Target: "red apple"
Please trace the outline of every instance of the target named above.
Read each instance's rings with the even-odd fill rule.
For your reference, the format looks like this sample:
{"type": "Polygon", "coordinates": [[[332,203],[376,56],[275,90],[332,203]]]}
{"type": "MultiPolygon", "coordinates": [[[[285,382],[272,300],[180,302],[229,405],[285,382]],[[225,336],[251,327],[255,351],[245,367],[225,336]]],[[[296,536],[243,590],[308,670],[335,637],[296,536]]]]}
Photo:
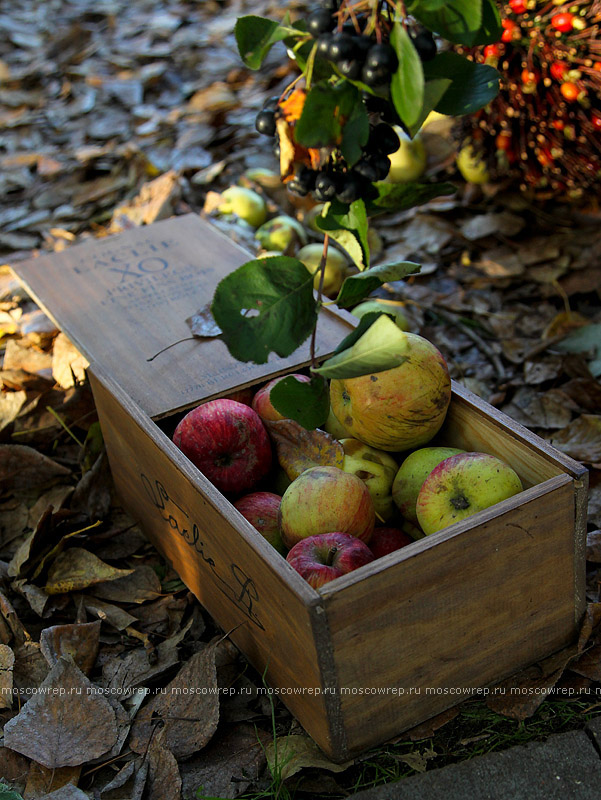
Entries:
{"type": "Polygon", "coordinates": [[[201,472],[220,490],[226,492],[242,492],[250,489],[271,469],[272,453],[269,437],[258,415],[247,405],[228,399],[219,399],[205,403],[189,412],[178,424],[173,435],[173,441],[201,472]]]}
{"type": "Polygon", "coordinates": [[[366,485],[361,479],[334,466],[317,466],[306,470],[290,484],[283,496],[280,508],[280,528],[284,544],[288,547],[292,547],[301,539],[335,530],[353,535],[365,542],[369,542],[375,523],[375,513],[373,501],[366,485]]]}
{"type": "Polygon", "coordinates": [[[289,377],[295,377],[299,382],[309,383],[311,379],[308,376],[300,374],[294,374],[290,375],[282,375],[272,380],[268,383],[256,393],[252,401],[252,407],[263,421],[277,421],[285,418],[278,412],[271,403],[270,394],[274,386],[284,378],[289,377]]]}
{"type": "Polygon", "coordinates": [[[298,542],[289,552],[286,559],[313,588],[317,589],[326,583],[374,560],[374,555],[366,544],[352,535],[340,532],[331,532],[308,537],[298,542]]]}
{"type": "Polygon", "coordinates": [[[380,527],[375,528],[369,543],[369,546],[375,558],[379,558],[412,543],[414,540],[406,533],[400,529],[389,527],[380,527]]]}
{"type": "Polygon", "coordinates": [[[268,492],[255,492],[243,496],[234,503],[235,508],[250,522],[265,539],[281,553],[286,552],[282,541],[279,528],[278,515],[282,497],[274,493],[268,492]]]}

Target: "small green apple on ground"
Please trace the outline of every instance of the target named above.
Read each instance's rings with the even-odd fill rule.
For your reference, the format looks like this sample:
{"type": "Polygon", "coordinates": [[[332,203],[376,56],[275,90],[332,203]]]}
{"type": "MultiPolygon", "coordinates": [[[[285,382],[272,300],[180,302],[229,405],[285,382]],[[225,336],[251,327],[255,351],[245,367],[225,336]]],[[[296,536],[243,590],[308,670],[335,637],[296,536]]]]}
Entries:
{"type": "Polygon", "coordinates": [[[419,524],[426,535],[431,534],[511,497],[522,491],[522,485],[519,477],[511,467],[494,456],[483,453],[469,452],[452,456],[442,461],[428,476],[424,482],[419,493],[416,507],[419,524]]]}
{"type": "Polygon", "coordinates": [[[221,195],[221,202],[218,206],[218,210],[220,214],[233,214],[246,222],[253,227],[259,227],[264,223],[267,216],[267,208],[263,197],[251,189],[237,186],[232,186],[225,190],[221,195]]]}
{"type": "Polygon", "coordinates": [[[366,542],[371,538],[375,523],[375,513],[372,499],[366,484],[354,475],[349,474],[334,466],[318,466],[306,470],[290,484],[282,499],[279,515],[280,530],[284,544],[290,548],[302,539],[322,533],[329,533],[333,531],[350,534],[366,542]]]}
{"type": "Polygon", "coordinates": [[[405,458],[394,479],[392,486],[392,498],[404,518],[414,525],[418,524],[416,505],[419,492],[425,480],[433,469],[443,460],[464,451],[456,448],[442,447],[427,447],[416,450],[405,458]]]}
{"type": "MultiPolygon", "coordinates": [[[[348,261],[344,255],[333,247],[328,247],[323,288],[323,293],[329,297],[335,297],[338,293],[345,278],[348,261]]],[[[319,267],[323,252],[323,244],[307,244],[299,250],[296,257],[305,264],[308,270],[312,273],[319,267]]],[[[320,277],[319,272],[316,272],[314,280],[314,288],[319,289],[320,277]]]]}

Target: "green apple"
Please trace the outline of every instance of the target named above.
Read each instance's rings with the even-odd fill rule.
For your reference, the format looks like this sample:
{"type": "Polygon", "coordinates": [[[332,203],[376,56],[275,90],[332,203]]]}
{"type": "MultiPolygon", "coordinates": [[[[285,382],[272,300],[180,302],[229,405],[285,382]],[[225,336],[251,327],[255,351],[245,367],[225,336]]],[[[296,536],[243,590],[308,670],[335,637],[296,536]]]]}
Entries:
{"type": "Polygon", "coordinates": [[[425,535],[421,529],[417,525],[413,525],[412,523],[405,519],[401,526],[402,530],[410,536],[415,540],[425,538],[425,535]]]}
{"type": "Polygon", "coordinates": [[[469,183],[478,184],[483,184],[488,182],[490,178],[486,163],[481,155],[475,151],[472,145],[466,144],[458,153],[456,159],[456,165],[464,179],[469,183]]]}
{"type": "Polygon", "coordinates": [[[245,171],[240,182],[243,185],[248,182],[252,182],[262,187],[269,189],[275,189],[281,187],[281,176],[276,172],[269,169],[257,167],[258,168],[252,168],[245,171]]]}
{"type": "Polygon", "coordinates": [[[340,440],[344,452],[343,471],[357,476],[366,484],[372,498],[377,515],[384,521],[389,520],[394,511],[391,493],[392,482],[398,470],[398,464],[389,453],[371,447],[353,438],[345,438],[340,440]]]}
{"type": "Polygon", "coordinates": [[[369,298],[352,309],[351,313],[360,319],[367,313],[376,312],[384,312],[390,315],[394,315],[394,322],[400,329],[407,331],[411,329],[408,321],[403,312],[403,304],[398,301],[389,300],[377,298],[369,298]]]}
{"type": "Polygon", "coordinates": [[[267,209],[263,197],[251,189],[245,187],[233,186],[225,190],[221,195],[222,201],[218,207],[219,214],[233,214],[246,222],[256,228],[263,224],[267,215],[267,209]]]}
{"type": "Polygon", "coordinates": [[[394,183],[400,183],[416,181],[424,172],[426,168],[427,156],[423,142],[418,133],[412,140],[401,128],[395,126],[395,130],[399,137],[400,143],[399,149],[390,155],[391,166],[386,181],[394,183]]]}
{"type": "Polygon", "coordinates": [[[277,251],[281,253],[288,251],[297,241],[304,245],[307,241],[307,236],[303,227],[297,220],[292,217],[285,215],[280,215],[262,224],[255,234],[255,237],[259,242],[262,248],[269,251],[277,251]]]}
{"type": "Polygon", "coordinates": [[[349,437],[349,432],[339,421],[334,414],[331,407],[326,421],[324,425],[324,430],[338,440],[349,437]]]}
{"type": "Polygon", "coordinates": [[[416,504],[418,522],[425,534],[429,535],[513,496],[522,491],[522,485],[519,477],[509,465],[496,457],[485,453],[469,452],[452,456],[442,461],[428,476],[421,487],[416,504]]]}
{"type": "MultiPolygon", "coordinates": [[[[337,295],[344,280],[348,262],[345,256],[338,250],[330,246],[328,248],[323,289],[323,293],[329,297],[333,297],[337,295]]],[[[302,247],[295,256],[303,262],[309,271],[313,273],[320,266],[323,250],[323,245],[319,243],[313,243],[302,247]]],[[[316,271],[314,279],[314,288],[318,289],[321,275],[316,271]]]]}
{"type": "Polygon", "coordinates": [[[456,448],[442,447],[426,447],[416,450],[405,458],[394,479],[392,486],[392,496],[403,517],[414,525],[418,524],[416,509],[417,498],[423,483],[433,469],[445,459],[465,451],[456,448]]]}

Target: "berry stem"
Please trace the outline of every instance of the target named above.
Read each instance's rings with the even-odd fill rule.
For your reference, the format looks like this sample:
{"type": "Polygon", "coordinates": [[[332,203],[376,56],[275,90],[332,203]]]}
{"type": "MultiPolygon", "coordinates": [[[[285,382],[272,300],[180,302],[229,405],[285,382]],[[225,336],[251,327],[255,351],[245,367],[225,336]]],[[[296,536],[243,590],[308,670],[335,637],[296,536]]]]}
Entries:
{"type": "MultiPolygon", "coordinates": [[[[317,292],[321,301],[325,276],[325,269],[329,244],[329,235],[326,231],[324,238],[324,245],[321,259],[319,267],[320,273],[319,285],[317,292]]],[[[317,323],[313,329],[310,346],[310,351],[311,365],[313,368],[317,367],[316,356],[316,339],[317,323]]]]}

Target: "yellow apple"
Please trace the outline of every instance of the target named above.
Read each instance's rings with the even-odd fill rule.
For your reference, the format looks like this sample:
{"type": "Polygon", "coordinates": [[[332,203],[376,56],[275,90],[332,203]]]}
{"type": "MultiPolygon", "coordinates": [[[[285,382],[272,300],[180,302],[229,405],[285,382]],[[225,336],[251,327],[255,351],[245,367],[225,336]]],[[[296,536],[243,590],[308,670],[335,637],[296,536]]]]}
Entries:
{"type": "Polygon", "coordinates": [[[256,192],[248,188],[237,186],[232,186],[225,190],[221,195],[222,202],[218,206],[219,213],[224,214],[233,214],[244,220],[253,227],[259,227],[265,221],[267,214],[267,209],[263,197],[256,192]]]}
{"type": "Polygon", "coordinates": [[[345,438],[340,440],[344,452],[343,471],[357,476],[366,484],[372,498],[377,515],[386,520],[390,518],[394,510],[391,494],[392,483],[398,470],[398,464],[389,453],[373,448],[354,438],[345,438]]]}
{"type": "Polygon", "coordinates": [[[269,220],[261,225],[254,235],[259,242],[262,248],[269,251],[276,251],[282,253],[289,251],[292,246],[299,242],[305,244],[307,240],[307,236],[303,227],[297,220],[292,217],[285,215],[280,215],[269,220]]]}
{"type": "Polygon", "coordinates": [[[378,298],[369,298],[352,309],[351,313],[360,319],[367,313],[376,312],[384,312],[388,314],[394,315],[394,322],[400,329],[407,331],[411,329],[409,323],[403,312],[403,304],[398,301],[389,300],[378,298]]]}
{"type": "Polygon", "coordinates": [[[451,383],[446,363],[437,348],[427,340],[415,334],[398,331],[405,339],[403,344],[404,350],[402,363],[392,369],[347,379],[332,379],[330,385],[330,400],[333,413],[353,437],[373,447],[388,451],[404,451],[425,445],[436,435],[444,421],[451,397],[451,383]]]}
{"type": "Polygon", "coordinates": [[[331,408],[324,426],[324,430],[332,435],[336,439],[349,438],[349,433],[339,421],[334,414],[331,408]]]}
{"type": "MultiPolygon", "coordinates": [[[[348,261],[340,251],[330,246],[327,255],[323,289],[323,293],[329,297],[333,297],[337,295],[344,280],[348,261]]],[[[295,256],[303,262],[309,271],[313,273],[320,266],[323,250],[323,245],[318,243],[304,245],[295,256]]],[[[321,275],[316,271],[314,279],[314,288],[318,289],[321,275]]]]}
{"type": "Polygon", "coordinates": [[[478,184],[482,184],[486,183],[491,179],[485,162],[482,156],[476,152],[471,144],[466,144],[459,152],[456,158],[456,165],[464,179],[469,183],[478,184]]]}
{"type": "Polygon", "coordinates": [[[394,183],[400,183],[416,181],[424,172],[426,168],[427,156],[423,142],[418,133],[412,140],[399,126],[394,128],[399,137],[400,143],[399,149],[390,155],[391,166],[386,181],[394,183]]]}

